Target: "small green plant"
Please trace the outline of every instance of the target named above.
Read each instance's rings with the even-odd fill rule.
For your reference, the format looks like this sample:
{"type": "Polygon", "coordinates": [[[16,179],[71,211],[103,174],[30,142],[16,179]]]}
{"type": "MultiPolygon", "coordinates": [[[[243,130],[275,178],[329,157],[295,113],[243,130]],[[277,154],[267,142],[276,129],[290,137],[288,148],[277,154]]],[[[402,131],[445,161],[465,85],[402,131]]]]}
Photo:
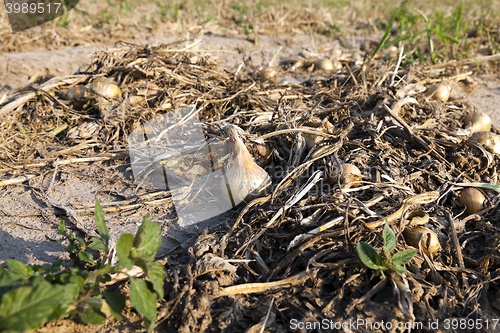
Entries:
{"type": "Polygon", "coordinates": [[[69,17],[69,12],[66,12],[65,14],[61,16],[61,18],[60,23],[61,27],[67,28],[68,27],[70,22],[69,17]]]}
{"type": "Polygon", "coordinates": [[[75,232],[69,233],[63,221],[59,225],[59,233],[66,238],[65,244],[49,238],[48,239],[61,245],[69,254],[76,267],[61,270],[62,259],[58,259],[53,264],[37,265],[27,265],[15,260],[7,260],[8,270],[0,266],[0,332],[21,332],[31,329],[35,329],[45,322],[57,320],[58,318],[79,316],[86,323],[96,325],[104,323],[106,319],[105,311],[121,322],[121,312],[125,307],[126,299],[125,295],[106,291],[103,284],[111,280],[111,274],[121,272],[126,268],[131,269],[135,264],[144,271],[146,279],[130,277],[130,303],[143,317],[147,331],[152,332],[157,313],[155,304],[159,298],[163,298],[163,283],[164,273],[162,264],[152,262],[161,243],[161,227],[150,221],[146,215],[135,236],[128,234],[121,235],[116,246],[116,252],[119,260],[118,264],[113,265],[105,261],[109,254],[109,232],[104,220],[103,210],[96,199],[95,210],[95,218],[99,237],[93,237],[86,241],[76,236],[75,232]],[[100,254],[97,259],[89,250],[99,250],[100,254]]]}
{"type": "Polygon", "coordinates": [[[358,255],[362,262],[369,268],[379,271],[383,271],[387,269],[390,269],[399,274],[405,273],[408,271],[402,266],[413,258],[417,251],[414,249],[409,249],[395,254],[391,256],[390,252],[392,252],[396,245],[396,236],[390,228],[387,220],[383,233],[383,246],[381,252],[379,253],[370,245],[361,241],[357,243],[357,249],[358,255]]]}
{"type": "MultiPolygon", "coordinates": [[[[425,43],[428,48],[432,62],[437,63],[436,55],[446,60],[446,56],[436,50],[435,45],[435,37],[437,35],[445,48],[448,44],[446,43],[460,44],[460,38],[464,36],[464,30],[468,27],[462,18],[463,4],[460,4],[456,11],[452,15],[445,17],[442,12],[437,12],[432,17],[428,17],[420,10],[411,8],[407,9],[404,2],[401,7],[394,12],[388,24],[384,34],[379,44],[370,58],[370,63],[382,48],[402,42],[407,42],[408,48],[414,50],[421,45],[421,36],[426,36],[425,43]],[[393,30],[396,30],[396,36],[389,42],[389,38],[393,30]],[[398,22],[398,27],[394,27],[395,22],[398,22]],[[417,15],[413,14],[413,10],[419,14],[417,15]]],[[[454,56],[454,48],[450,48],[449,56],[454,56]]],[[[407,58],[410,58],[412,54],[407,54],[407,58]]],[[[417,58],[423,59],[421,56],[417,58]]]]}

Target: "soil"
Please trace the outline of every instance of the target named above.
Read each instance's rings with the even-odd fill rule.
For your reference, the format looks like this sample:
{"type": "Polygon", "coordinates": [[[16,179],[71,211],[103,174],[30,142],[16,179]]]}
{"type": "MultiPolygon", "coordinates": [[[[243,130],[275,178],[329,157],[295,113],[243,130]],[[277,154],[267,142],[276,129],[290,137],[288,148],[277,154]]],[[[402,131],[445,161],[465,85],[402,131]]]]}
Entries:
{"type": "MultiPolygon", "coordinates": [[[[131,168],[118,159],[115,166],[104,166],[98,163],[91,164],[84,169],[76,166],[63,166],[56,174],[46,173],[36,178],[38,183],[29,182],[30,189],[26,185],[10,186],[0,190],[0,211],[2,215],[0,226],[0,266],[8,259],[15,259],[30,264],[50,263],[59,258],[69,259],[65,251],[44,237],[61,239],[57,232],[57,224],[63,219],[68,226],[73,223],[63,210],[55,208],[47,202],[47,197],[66,207],[93,207],[96,197],[103,204],[122,201],[126,207],[126,199],[136,192],[131,168]],[[49,189],[39,195],[33,195],[32,187],[49,189]],[[116,182],[117,173],[123,178],[123,182],[116,182]]],[[[316,45],[335,44],[339,42],[316,34],[313,41],[310,35],[299,35],[259,36],[258,44],[250,42],[245,35],[225,36],[206,34],[198,48],[211,51],[224,61],[221,70],[235,68],[249,56],[255,66],[268,62],[281,46],[277,62],[297,54],[305,48],[313,49],[316,45]]],[[[100,47],[115,47],[103,41],[97,46],[79,48],[69,48],[52,51],[34,50],[22,53],[8,53],[0,56],[0,94],[24,87],[31,75],[46,68],[51,75],[60,76],[73,73],[88,66],[90,59],[89,55],[100,47]]],[[[198,225],[182,228],[177,224],[175,210],[169,200],[161,204],[142,205],[138,208],[106,213],[106,221],[111,231],[112,240],[116,240],[120,234],[127,232],[134,233],[145,214],[150,214],[152,220],[161,223],[164,237],[157,258],[163,258],[175,249],[192,244],[206,226],[227,225],[236,219],[237,211],[231,211],[198,225]]],[[[465,101],[478,110],[487,113],[491,116],[496,127],[500,129],[500,81],[494,74],[471,77],[474,83],[465,88],[459,84],[451,97],[457,101],[465,101]]],[[[107,323],[98,327],[92,327],[67,319],[45,325],[36,332],[142,332],[140,317],[130,312],[126,324],[117,323],[114,319],[108,319],[107,323]]],[[[176,40],[181,36],[165,35],[155,35],[154,40],[133,40],[135,44],[166,43],[176,40]]],[[[92,215],[80,215],[87,228],[94,229],[94,219],[92,215]]],[[[375,314],[383,315],[385,308],[375,314]]]]}

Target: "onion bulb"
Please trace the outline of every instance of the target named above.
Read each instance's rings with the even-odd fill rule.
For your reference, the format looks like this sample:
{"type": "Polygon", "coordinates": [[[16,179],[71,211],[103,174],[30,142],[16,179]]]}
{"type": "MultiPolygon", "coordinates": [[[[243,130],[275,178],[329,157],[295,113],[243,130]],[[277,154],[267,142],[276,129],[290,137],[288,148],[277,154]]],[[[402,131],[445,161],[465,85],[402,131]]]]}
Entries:
{"type": "Polygon", "coordinates": [[[111,98],[120,97],[121,95],[121,91],[118,85],[111,81],[106,80],[102,79],[97,79],[89,84],[87,87],[92,90],[97,94],[101,96],[103,96],[107,98],[111,98]]]}
{"type": "MultiPolygon", "coordinates": [[[[345,184],[342,189],[347,189],[353,186],[357,186],[361,184],[360,182],[362,178],[362,174],[358,167],[352,164],[346,163],[341,164],[342,172],[340,181],[345,184]]],[[[339,173],[338,169],[336,169],[333,174],[331,178],[327,179],[330,183],[334,183],[338,181],[339,173]]]]}
{"type": "Polygon", "coordinates": [[[482,132],[477,132],[471,135],[469,139],[470,142],[474,142],[483,145],[485,149],[492,153],[496,154],[500,154],[500,136],[496,134],[486,131],[480,131],[482,132]]]}
{"type": "Polygon", "coordinates": [[[271,79],[277,76],[277,72],[276,68],[272,67],[266,67],[260,71],[260,77],[264,79],[271,79]]]}
{"type": "Polygon", "coordinates": [[[328,59],[322,59],[318,61],[317,60],[316,65],[317,67],[322,70],[329,71],[333,70],[334,68],[332,61],[331,61],[328,59]]]}
{"type": "Polygon", "coordinates": [[[271,182],[270,178],[267,172],[254,162],[252,157],[238,133],[236,125],[229,125],[224,128],[224,133],[228,136],[231,147],[231,156],[232,160],[225,172],[224,176],[221,180],[222,193],[226,200],[235,207],[242,202],[246,200],[263,194],[271,182]]]}
{"type": "Polygon", "coordinates": [[[489,132],[492,126],[492,122],[490,117],[486,114],[481,112],[471,112],[464,118],[464,124],[471,134],[484,131],[489,132]]]}
{"type": "Polygon", "coordinates": [[[333,49],[332,53],[332,57],[335,59],[339,59],[341,58],[343,54],[342,50],[338,47],[337,47],[333,49]]]}
{"type": "Polygon", "coordinates": [[[478,212],[484,209],[484,202],[486,198],[480,191],[474,188],[467,188],[462,190],[459,196],[458,201],[463,204],[467,207],[465,212],[467,215],[479,213],[478,212]]]}
{"type": "Polygon", "coordinates": [[[449,99],[451,92],[451,87],[448,82],[442,81],[444,82],[437,83],[432,85],[424,91],[425,94],[433,99],[441,102],[445,102],[449,99]]]}
{"type": "Polygon", "coordinates": [[[322,70],[327,71],[338,71],[342,69],[342,64],[337,60],[332,61],[328,59],[321,59],[315,63],[316,67],[322,70]]]}
{"type": "Polygon", "coordinates": [[[419,241],[423,250],[434,254],[441,250],[441,246],[437,234],[433,231],[424,227],[416,227],[412,228],[407,228],[403,231],[403,235],[407,244],[416,248],[419,248],[419,241]]]}
{"type": "Polygon", "coordinates": [[[351,59],[355,62],[359,60],[362,60],[363,58],[363,57],[359,51],[354,51],[351,56],[351,59]]]}

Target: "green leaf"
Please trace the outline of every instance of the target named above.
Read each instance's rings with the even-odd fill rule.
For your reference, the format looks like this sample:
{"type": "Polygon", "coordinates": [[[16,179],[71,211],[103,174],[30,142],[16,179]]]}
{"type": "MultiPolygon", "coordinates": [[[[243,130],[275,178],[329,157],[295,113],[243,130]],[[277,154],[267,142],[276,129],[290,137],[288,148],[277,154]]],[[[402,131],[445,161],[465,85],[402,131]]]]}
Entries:
{"type": "Polygon", "coordinates": [[[37,282],[35,286],[24,286],[7,293],[3,296],[0,308],[0,331],[4,330],[23,331],[30,328],[36,328],[45,321],[53,311],[57,308],[64,293],[64,288],[60,285],[53,285],[43,280],[37,282]]]}
{"type": "Polygon", "coordinates": [[[121,322],[122,320],[121,313],[125,307],[126,305],[126,300],[125,296],[119,293],[105,293],[104,297],[110,309],[111,314],[115,317],[115,319],[121,322]]]}
{"type": "Polygon", "coordinates": [[[384,228],[383,233],[384,246],[389,252],[393,251],[396,245],[396,237],[394,233],[391,229],[388,221],[386,218],[386,224],[384,228]]]}
{"type": "Polygon", "coordinates": [[[139,258],[143,258],[152,262],[160,246],[161,242],[161,227],[159,224],[155,224],[148,219],[149,215],[146,215],[134,238],[133,246],[135,247],[135,253],[133,253],[133,257],[139,258]]]}
{"type": "Polygon", "coordinates": [[[60,242],[45,235],[45,237],[47,240],[55,243],[62,247],[65,251],[70,252],[71,252],[69,248],[65,246],[61,243],[60,242]]]}
{"type": "Polygon", "coordinates": [[[82,312],[80,314],[81,319],[86,323],[92,325],[100,325],[104,323],[106,319],[106,315],[100,310],[97,308],[92,306],[86,309],[82,312]]]}
{"type": "Polygon", "coordinates": [[[74,304],[78,298],[81,288],[75,283],[70,283],[63,286],[64,290],[61,297],[59,301],[59,307],[54,310],[48,318],[48,321],[54,321],[58,319],[66,313],[67,309],[70,304],[74,304]]]}
{"type": "Polygon", "coordinates": [[[66,236],[67,236],[67,229],[65,225],[63,220],[62,219],[59,223],[58,230],[61,235],[66,236]]]}
{"type": "Polygon", "coordinates": [[[453,43],[457,44],[461,43],[457,39],[452,37],[445,34],[444,34],[436,29],[432,28],[434,29],[430,29],[439,36],[443,42],[447,40],[453,43]]]}
{"type": "Polygon", "coordinates": [[[72,274],[69,277],[67,281],[65,281],[65,284],[70,283],[77,284],[82,291],[85,287],[85,280],[88,275],[88,272],[85,272],[82,276],[82,271],[79,270],[75,268],[72,268],[71,271],[72,274]]]}
{"type": "Polygon", "coordinates": [[[390,35],[391,30],[394,23],[394,21],[398,12],[397,10],[396,10],[393,15],[381,40],[379,44],[368,62],[369,63],[370,63],[380,50],[384,47],[386,42],[390,35]]]}
{"type": "Polygon", "coordinates": [[[7,265],[12,272],[16,273],[21,277],[24,279],[28,279],[30,277],[34,274],[34,270],[25,264],[13,259],[9,259],[7,260],[6,261],[7,265]]]}
{"type": "MultiPolygon", "coordinates": [[[[134,258],[133,261],[135,265],[140,267],[145,273],[147,276],[148,272],[148,264],[144,259],[140,258],[134,258]]],[[[135,249],[132,249],[132,253],[134,250],[135,249]]]]}
{"type": "Polygon", "coordinates": [[[82,261],[87,262],[91,264],[94,264],[94,260],[92,254],[87,252],[80,252],[79,251],[78,256],[82,261]]]}
{"type": "Polygon", "coordinates": [[[404,251],[396,253],[392,258],[392,260],[394,263],[399,265],[403,265],[408,262],[414,257],[417,252],[415,249],[409,249],[404,251]]]}
{"type": "Polygon", "coordinates": [[[379,255],[372,246],[364,242],[361,241],[357,243],[357,249],[358,255],[363,263],[368,267],[376,270],[381,268],[380,263],[381,260],[379,255]]]}
{"type": "Polygon", "coordinates": [[[61,259],[56,259],[51,265],[49,270],[47,271],[50,273],[55,273],[59,271],[60,271],[63,260],[61,259]]]}
{"type": "Polygon", "coordinates": [[[399,42],[410,38],[411,36],[412,35],[408,33],[404,35],[396,38],[390,42],[386,42],[384,45],[385,47],[393,45],[399,43],[399,42]]]}
{"type": "Polygon", "coordinates": [[[0,267],[0,302],[1,302],[3,295],[18,286],[24,283],[24,280],[17,274],[10,271],[8,271],[1,266],[0,267]]]}
{"type": "Polygon", "coordinates": [[[96,223],[99,233],[99,235],[103,238],[105,242],[106,248],[108,247],[109,239],[109,231],[106,225],[104,218],[104,213],[102,208],[98,200],[96,198],[95,207],[95,217],[96,223]]]}
{"type": "Polygon", "coordinates": [[[75,283],[71,283],[64,285],[64,295],[61,299],[60,302],[61,306],[65,307],[69,305],[74,303],[77,300],[81,290],[83,291],[83,288],[77,283],[79,282],[73,282],[75,283]]]}
{"type": "Polygon", "coordinates": [[[154,263],[148,265],[148,270],[147,272],[149,279],[153,285],[154,289],[158,295],[161,300],[164,296],[163,286],[164,282],[164,275],[165,277],[163,265],[160,263],[154,263]]]}
{"type": "Polygon", "coordinates": [[[500,192],[500,185],[491,184],[487,183],[459,183],[455,185],[467,187],[476,187],[494,190],[498,192],[500,192]]]}
{"type": "Polygon", "coordinates": [[[41,266],[37,265],[33,265],[32,267],[35,272],[39,272],[38,271],[45,273],[50,272],[51,266],[52,265],[45,263],[47,264],[42,264],[41,266]]]}
{"type": "Polygon", "coordinates": [[[423,30],[414,35],[410,41],[411,44],[413,44],[419,39],[421,34],[425,32],[427,32],[427,30],[423,30]]]}
{"type": "Polygon", "coordinates": [[[404,267],[393,263],[393,264],[388,267],[398,274],[402,274],[407,272],[407,271],[404,267]]]}
{"type": "Polygon", "coordinates": [[[106,251],[107,249],[106,245],[98,238],[96,237],[94,237],[90,239],[87,246],[91,249],[98,250],[106,251]]]}
{"type": "Polygon", "coordinates": [[[133,265],[134,265],[133,261],[129,259],[130,250],[131,250],[133,243],[134,239],[132,234],[126,233],[127,234],[122,234],[119,239],[116,246],[116,251],[120,264],[127,268],[128,269],[132,269],[133,265]]]}
{"type": "Polygon", "coordinates": [[[157,300],[157,296],[155,292],[151,287],[151,283],[141,279],[131,278],[130,285],[130,298],[132,306],[144,317],[144,321],[146,328],[147,332],[152,332],[157,313],[156,304],[157,300]]]}

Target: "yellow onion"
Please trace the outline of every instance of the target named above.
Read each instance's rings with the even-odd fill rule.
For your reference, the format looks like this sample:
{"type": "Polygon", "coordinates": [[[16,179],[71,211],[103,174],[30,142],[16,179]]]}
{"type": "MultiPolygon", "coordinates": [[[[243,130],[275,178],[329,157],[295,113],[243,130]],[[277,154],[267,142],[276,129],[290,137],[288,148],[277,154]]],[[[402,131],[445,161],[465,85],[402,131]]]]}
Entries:
{"type": "Polygon", "coordinates": [[[328,59],[320,59],[322,60],[318,60],[316,63],[317,68],[322,70],[329,71],[333,70],[334,68],[332,61],[328,59]]]}
{"type": "Polygon", "coordinates": [[[267,67],[261,70],[259,75],[264,79],[271,79],[277,76],[277,72],[276,68],[272,67],[267,67]]]}
{"type": "Polygon", "coordinates": [[[490,117],[486,114],[481,112],[471,112],[464,118],[464,123],[466,127],[470,132],[472,134],[478,132],[482,132],[484,131],[489,132],[492,126],[492,122],[490,117]]]}
{"type": "Polygon", "coordinates": [[[435,232],[427,228],[423,227],[414,227],[412,228],[407,228],[403,231],[403,235],[407,244],[416,248],[419,248],[419,241],[423,250],[434,254],[441,250],[441,246],[438,237],[435,232]]]}
{"type": "Polygon", "coordinates": [[[146,97],[144,96],[136,95],[133,95],[129,96],[129,102],[133,105],[135,105],[143,103],[146,99],[146,97]]]}
{"type": "Polygon", "coordinates": [[[340,61],[336,60],[334,60],[333,63],[334,71],[337,72],[342,70],[342,63],[340,61]]]}
{"type": "MultiPolygon", "coordinates": [[[[343,188],[346,189],[350,188],[352,186],[357,186],[361,184],[360,182],[362,178],[361,172],[358,167],[352,164],[346,163],[341,164],[342,173],[340,181],[344,184],[343,188]]],[[[339,177],[340,172],[336,169],[333,174],[327,181],[333,184],[337,182],[339,177]]]]}
{"type": "Polygon", "coordinates": [[[335,59],[339,59],[341,58],[343,54],[342,50],[338,47],[337,47],[333,49],[332,53],[332,57],[335,59]]]}
{"type": "Polygon", "coordinates": [[[232,161],[225,172],[224,176],[221,180],[221,186],[224,198],[235,207],[242,202],[248,199],[264,194],[265,190],[269,186],[271,181],[268,173],[253,161],[252,157],[238,133],[236,125],[229,125],[224,128],[225,135],[227,135],[231,144],[231,155],[232,161]]]}
{"type": "Polygon", "coordinates": [[[317,68],[326,71],[338,71],[342,69],[342,65],[338,60],[332,61],[328,59],[322,59],[318,61],[315,64],[317,68]]]}
{"type": "Polygon", "coordinates": [[[360,52],[358,51],[354,51],[351,56],[351,59],[355,62],[361,60],[362,60],[363,57],[362,56],[360,52]]]}
{"type": "Polygon", "coordinates": [[[118,85],[112,81],[103,79],[97,79],[89,84],[87,87],[92,90],[97,94],[101,96],[103,96],[107,98],[111,98],[120,97],[121,95],[121,91],[118,85]]]}
{"type": "Polygon", "coordinates": [[[463,204],[467,207],[465,212],[467,215],[479,213],[478,212],[484,209],[484,202],[486,199],[482,192],[474,188],[466,188],[461,191],[459,196],[458,201],[463,204]]]}
{"type": "Polygon", "coordinates": [[[500,154],[500,136],[496,134],[490,132],[484,131],[480,132],[477,132],[471,135],[469,139],[470,142],[473,142],[481,144],[485,149],[492,153],[496,154],[500,154]]]}
{"type": "Polygon", "coordinates": [[[437,83],[432,85],[424,91],[425,94],[433,99],[441,102],[445,102],[449,99],[451,92],[451,87],[448,82],[442,81],[444,82],[437,83]]]}

